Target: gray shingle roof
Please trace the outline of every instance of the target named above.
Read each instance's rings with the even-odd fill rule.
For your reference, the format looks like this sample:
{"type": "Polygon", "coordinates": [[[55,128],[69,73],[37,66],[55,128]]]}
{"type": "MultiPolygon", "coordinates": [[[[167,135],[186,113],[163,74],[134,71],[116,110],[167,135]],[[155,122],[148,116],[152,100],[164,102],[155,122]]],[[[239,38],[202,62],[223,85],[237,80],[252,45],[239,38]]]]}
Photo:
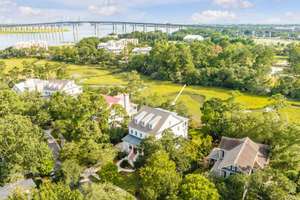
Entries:
{"type": "Polygon", "coordinates": [[[220,144],[218,150],[223,149],[221,150],[225,150],[225,155],[221,162],[220,163],[218,168],[221,169],[225,167],[234,166],[238,166],[243,172],[248,173],[253,169],[256,164],[258,164],[260,168],[263,168],[268,162],[268,146],[266,145],[253,142],[250,138],[237,139],[224,137],[223,136],[220,144]]]}

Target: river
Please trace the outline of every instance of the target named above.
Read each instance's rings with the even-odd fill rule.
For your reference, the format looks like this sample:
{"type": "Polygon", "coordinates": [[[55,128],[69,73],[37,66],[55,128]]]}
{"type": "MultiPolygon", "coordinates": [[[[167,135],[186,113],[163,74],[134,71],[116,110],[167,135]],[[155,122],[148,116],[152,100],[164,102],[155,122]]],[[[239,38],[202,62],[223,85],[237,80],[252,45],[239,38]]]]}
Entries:
{"type": "MultiPolygon", "coordinates": [[[[0,34],[0,50],[4,49],[8,47],[13,46],[17,43],[21,42],[34,41],[45,41],[47,42],[49,46],[56,46],[66,44],[73,43],[83,38],[88,37],[95,36],[95,32],[94,27],[88,24],[84,24],[86,25],[81,25],[79,28],[78,36],[77,40],[75,39],[73,34],[72,27],[67,27],[65,28],[69,31],[53,33],[29,33],[7,34],[0,34]]],[[[101,26],[100,36],[99,34],[98,37],[102,37],[106,36],[111,33],[112,33],[112,27],[110,26],[101,26]]],[[[137,27],[137,31],[141,31],[144,29],[141,27],[137,27]]],[[[154,31],[154,28],[148,28],[148,31],[154,31]]],[[[172,29],[169,31],[173,32],[177,29],[172,29]]],[[[131,32],[130,28],[127,33],[131,32]]],[[[116,30],[119,32],[122,30],[116,30]]]]}
{"type": "MultiPolygon", "coordinates": [[[[56,46],[70,43],[74,43],[75,41],[72,29],[72,27],[66,27],[68,31],[63,32],[51,33],[29,33],[7,34],[0,34],[0,50],[8,47],[13,46],[17,43],[21,42],[34,41],[45,41],[47,42],[49,46],[56,46]]],[[[78,40],[87,37],[95,36],[95,32],[93,27],[89,25],[82,25],[79,29],[78,36],[78,40]]],[[[110,27],[102,27],[101,30],[99,37],[103,37],[107,35],[113,31],[110,27]]]]}

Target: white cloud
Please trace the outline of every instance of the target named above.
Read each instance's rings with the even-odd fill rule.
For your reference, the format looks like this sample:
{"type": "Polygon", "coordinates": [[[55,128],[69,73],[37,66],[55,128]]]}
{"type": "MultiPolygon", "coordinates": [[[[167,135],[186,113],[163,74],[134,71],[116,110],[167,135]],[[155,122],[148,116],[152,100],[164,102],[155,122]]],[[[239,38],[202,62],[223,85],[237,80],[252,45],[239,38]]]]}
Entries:
{"type": "Polygon", "coordinates": [[[254,4],[247,0],[213,0],[214,3],[220,6],[227,8],[249,8],[254,7],[254,4]]]}
{"type": "Polygon", "coordinates": [[[194,13],[192,16],[192,20],[197,23],[224,23],[229,22],[235,19],[236,17],[235,13],[229,11],[213,10],[208,10],[197,13],[194,13]]]}
{"type": "Polygon", "coordinates": [[[172,4],[176,4],[181,3],[183,4],[191,2],[201,2],[202,0],[156,0],[53,0],[53,1],[64,4],[64,5],[73,6],[79,6],[94,5],[109,4],[120,5],[123,7],[131,7],[146,6],[157,5],[172,4]]]}
{"type": "Polygon", "coordinates": [[[260,21],[260,23],[271,24],[298,24],[300,20],[300,13],[294,12],[289,12],[291,11],[284,13],[279,15],[271,16],[266,17],[260,21]]]}
{"type": "Polygon", "coordinates": [[[0,13],[2,13],[10,11],[12,7],[16,6],[16,3],[14,1],[10,0],[0,0],[0,13]]]}
{"type": "Polygon", "coordinates": [[[33,8],[28,6],[19,6],[18,9],[21,15],[32,17],[33,16],[40,16],[42,15],[42,11],[38,9],[33,8]]]}
{"type": "Polygon", "coordinates": [[[118,14],[122,11],[122,8],[117,5],[110,5],[102,6],[94,5],[90,5],[88,8],[88,10],[95,14],[102,16],[110,16],[118,14]]]}

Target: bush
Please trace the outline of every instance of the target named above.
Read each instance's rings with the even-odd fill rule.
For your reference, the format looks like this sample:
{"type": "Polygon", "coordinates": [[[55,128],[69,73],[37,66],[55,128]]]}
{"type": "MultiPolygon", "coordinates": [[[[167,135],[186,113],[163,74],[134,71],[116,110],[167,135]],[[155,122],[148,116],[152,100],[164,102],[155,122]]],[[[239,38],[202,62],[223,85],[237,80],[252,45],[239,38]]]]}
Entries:
{"type": "Polygon", "coordinates": [[[122,139],[128,132],[128,130],[123,128],[113,128],[115,129],[111,129],[110,134],[110,139],[111,143],[116,144],[120,143],[121,141],[122,143],[122,139]]]}
{"type": "Polygon", "coordinates": [[[113,183],[117,181],[119,176],[118,169],[118,168],[114,163],[110,163],[106,165],[102,167],[102,168],[98,173],[99,176],[101,181],[104,182],[111,182],[113,183]]]}

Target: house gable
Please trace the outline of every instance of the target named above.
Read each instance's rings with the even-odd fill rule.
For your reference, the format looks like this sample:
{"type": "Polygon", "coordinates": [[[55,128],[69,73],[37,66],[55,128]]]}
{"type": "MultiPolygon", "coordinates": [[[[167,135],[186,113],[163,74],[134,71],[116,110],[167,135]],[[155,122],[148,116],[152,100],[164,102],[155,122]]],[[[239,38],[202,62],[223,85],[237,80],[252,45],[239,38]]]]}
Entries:
{"type": "Polygon", "coordinates": [[[215,161],[215,165],[211,170],[220,174],[220,171],[224,170],[230,173],[237,173],[252,174],[253,170],[263,168],[267,165],[268,161],[267,150],[268,146],[261,144],[255,143],[248,138],[239,139],[235,139],[223,137],[220,143],[219,148],[214,148],[212,152],[209,154],[208,159],[215,161]],[[220,151],[224,152],[224,157],[220,156],[220,151]]]}

